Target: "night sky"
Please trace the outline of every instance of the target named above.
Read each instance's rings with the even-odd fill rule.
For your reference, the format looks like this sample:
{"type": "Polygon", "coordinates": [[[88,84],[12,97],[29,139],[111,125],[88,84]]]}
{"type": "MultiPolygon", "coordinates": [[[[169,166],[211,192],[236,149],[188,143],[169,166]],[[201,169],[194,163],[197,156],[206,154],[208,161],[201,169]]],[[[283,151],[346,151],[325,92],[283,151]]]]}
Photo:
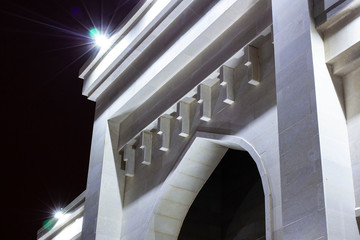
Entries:
{"type": "Polygon", "coordinates": [[[82,95],[82,80],[78,78],[78,70],[94,50],[88,32],[92,27],[108,28],[110,33],[136,4],[138,0],[8,0],[2,0],[0,6],[0,16],[1,32],[0,36],[1,112],[2,148],[1,159],[2,209],[6,213],[1,215],[2,221],[0,239],[36,239],[36,233],[44,221],[52,217],[52,212],[57,208],[64,207],[85,190],[92,132],[92,127],[95,104],[82,95]]]}

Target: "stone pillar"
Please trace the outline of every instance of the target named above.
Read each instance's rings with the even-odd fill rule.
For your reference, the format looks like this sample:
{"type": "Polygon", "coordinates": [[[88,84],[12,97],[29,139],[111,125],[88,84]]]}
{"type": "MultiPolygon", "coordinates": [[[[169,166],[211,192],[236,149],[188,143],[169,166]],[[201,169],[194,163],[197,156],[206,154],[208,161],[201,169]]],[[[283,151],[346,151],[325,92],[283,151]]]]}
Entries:
{"type": "Polygon", "coordinates": [[[125,176],[124,172],[120,167],[120,159],[114,159],[113,149],[111,144],[110,133],[106,113],[97,118],[94,123],[88,175],[84,214],[84,218],[81,237],[82,240],[120,239],[121,229],[122,205],[122,193],[124,189],[124,180],[125,176]]]}
{"type": "Polygon", "coordinates": [[[360,69],[358,69],[343,78],[344,87],[345,103],[346,114],[348,127],[350,150],[352,161],[352,166],[354,181],[355,196],[356,204],[356,209],[360,218],[360,69]]]}
{"type": "Polygon", "coordinates": [[[272,0],[275,62],[277,97],[280,161],[281,181],[282,215],[282,233],[283,239],[359,239],[359,234],[356,227],[354,194],[348,141],[347,136],[346,121],[331,78],[329,74],[325,63],[323,42],[316,30],[310,13],[312,4],[305,0],[272,0]]]}

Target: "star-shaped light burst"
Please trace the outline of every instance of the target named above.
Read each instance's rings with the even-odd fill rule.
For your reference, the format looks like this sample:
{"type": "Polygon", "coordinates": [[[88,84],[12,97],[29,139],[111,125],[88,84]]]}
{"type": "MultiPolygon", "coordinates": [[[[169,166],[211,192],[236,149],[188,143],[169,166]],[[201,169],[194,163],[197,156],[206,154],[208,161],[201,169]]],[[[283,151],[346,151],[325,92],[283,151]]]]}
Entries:
{"type": "Polygon", "coordinates": [[[54,218],[59,219],[64,216],[64,213],[60,210],[56,211],[54,214],[54,218]]]}
{"type": "Polygon", "coordinates": [[[94,28],[92,28],[89,32],[90,37],[94,39],[96,45],[101,48],[108,48],[110,43],[108,37],[105,35],[100,33],[98,29],[94,28]]]}

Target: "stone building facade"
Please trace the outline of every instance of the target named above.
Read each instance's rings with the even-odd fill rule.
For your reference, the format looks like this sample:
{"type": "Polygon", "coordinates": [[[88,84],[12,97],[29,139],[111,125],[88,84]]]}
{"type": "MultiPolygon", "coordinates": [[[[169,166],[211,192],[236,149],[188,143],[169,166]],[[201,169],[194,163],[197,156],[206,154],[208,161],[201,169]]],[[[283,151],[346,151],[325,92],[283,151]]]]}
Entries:
{"type": "MultiPolygon", "coordinates": [[[[110,39],[112,46],[101,50],[80,69],[80,77],[84,79],[83,94],[96,103],[96,110],[86,191],[67,208],[69,218],[49,231],[39,233],[39,239],[66,239],[65,234],[72,225],[74,230],[67,239],[118,239],[127,240],[150,239],[289,239],[360,239],[357,219],[360,215],[360,0],[210,0],[149,0],[140,2],[110,39]],[[229,149],[247,152],[258,173],[259,184],[252,186],[262,190],[262,196],[249,188],[235,209],[245,209],[243,215],[235,213],[233,220],[229,220],[226,232],[213,222],[207,224],[209,231],[200,231],[202,223],[195,221],[188,225],[196,231],[182,229],[189,210],[229,149]],[[264,207],[259,211],[257,201],[264,207]]],[[[248,180],[235,177],[244,175],[247,167],[238,164],[223,168],[233,177],[224,179],[223,186],[230,187],[228,200],[245,190],[238,183],[248,180]]],[[[203,196],[207,212],[217,208],[205,202],[217,198],[215,187],[208,187],[203,196]]]]}

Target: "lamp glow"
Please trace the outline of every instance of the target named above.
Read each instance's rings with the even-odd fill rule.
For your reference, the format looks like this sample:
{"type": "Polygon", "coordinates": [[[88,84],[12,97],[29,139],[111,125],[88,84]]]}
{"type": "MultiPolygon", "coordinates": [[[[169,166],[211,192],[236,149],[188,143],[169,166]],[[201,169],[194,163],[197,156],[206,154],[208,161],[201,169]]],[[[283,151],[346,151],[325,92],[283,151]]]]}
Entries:
{"type": "Polygon", "coordinates": [[[109,40],[106,35],[102,34],[95,28],[94,28],[89,31],[89,35],[94,39],[96,45],[101,48],[107,48],[109,44],[109,40]]]}
{"type": "Polygon", "coordinates": [[[58,212],[55,212],[54,217],[57,219],[59,219],[65,215],[60,211],[56,211],[58,212]]]}
{"type": "Polygon", "coordinates": [[[107,40],[106,36],[102,35],[98,35],[98,37],[97,35],[95,39],[96,45],[98,45],[99,47],[103,47],[107,46],[108,42],[108,38],[107,40]]]}

